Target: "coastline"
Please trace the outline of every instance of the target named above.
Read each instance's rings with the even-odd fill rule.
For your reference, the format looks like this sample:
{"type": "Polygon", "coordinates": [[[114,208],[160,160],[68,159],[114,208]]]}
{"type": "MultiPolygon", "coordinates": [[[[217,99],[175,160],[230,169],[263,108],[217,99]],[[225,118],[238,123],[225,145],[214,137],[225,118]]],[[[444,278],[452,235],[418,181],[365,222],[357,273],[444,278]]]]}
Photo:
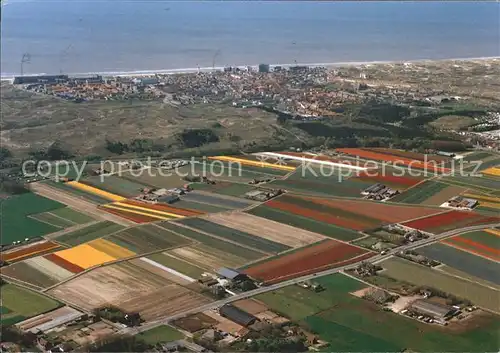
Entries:
{"type": "MultiPolygon", "coordinates": [[[[353,61],[343,62],[321,63],[308,63],[268,64],[272,67],[276,66],[287,67],[300,66],[333,68],[337,67],[348,66],[379,65],[387,64],[416,63],[428,63],[454,61],[479,61],[500,60],[500,56],[489,56],[487,57],[451,58],[441,59],[422,59],[375,61],[353,61]]],[[[218,66],[214,67],[206,67],[171,69],[139,70],[127,71],[111,71],[95,72],[73,73],[63,73],[69,75],[97,75],[119,77],[138,77],[158,75],[189,74],[187,73],[205,72],[220,71],[224,69],[224,66],[218,66]]],[[[1,74],[0,81],[11,81],[18,75],[7,75],[1,74]]],[[[258,64],[251,65],[236,65],[232,67],[244,69],[251,66],[254,70],[258,68],[258,64]]],[[[48,73],[34,73],[32,74],[26,74],[27,76],[56,75],[48,73]]]]}

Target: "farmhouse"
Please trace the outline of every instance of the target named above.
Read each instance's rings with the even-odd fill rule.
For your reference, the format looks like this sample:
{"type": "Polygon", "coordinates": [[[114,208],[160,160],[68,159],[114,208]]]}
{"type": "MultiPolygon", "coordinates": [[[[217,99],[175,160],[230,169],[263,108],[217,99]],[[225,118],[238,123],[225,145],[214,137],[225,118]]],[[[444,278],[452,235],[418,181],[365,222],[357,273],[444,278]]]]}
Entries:
{"type": "Polygon", "coordinates": [[[239,282],[248,279],[247,275],[244,274],[229,268],[222,268],[217,271],[217,275],[222,278],[227,279],[234,282],[239,282]]]}
{"type": "Polygon", "coordinates": [[[409,308],[410,310],[420,314],[428,316],[438,321],[444,321],[448,319],[456,313],[456,309],[452,307],[445,305],[433,302],[423,299],[419,299],[412,303],[409,308]]]}
{"type": "Polygon", "coordinates": [[[246,327],[253,324],[257,319],[256,317],[230,304],[222,306],[219,310],[220,315],[224,317],[241,325],[246,327]]]}

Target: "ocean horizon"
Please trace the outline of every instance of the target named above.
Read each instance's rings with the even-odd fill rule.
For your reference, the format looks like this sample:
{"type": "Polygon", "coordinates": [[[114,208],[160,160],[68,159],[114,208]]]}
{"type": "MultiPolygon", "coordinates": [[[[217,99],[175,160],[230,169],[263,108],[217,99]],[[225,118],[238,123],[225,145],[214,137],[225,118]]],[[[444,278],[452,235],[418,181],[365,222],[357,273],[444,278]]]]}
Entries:
{"type": "Polygon", "coordinates": [[[9,77],[20,74],[22,64],[25,74],[49,74],[64,73],[145,74],[159,72],[165,73],[204,70],[229,66],[254,66],[264,62],[273,65],[305,64],[312,65],[330,65],[404,61],[482,58],[500,57],[500,3],[496,2],[270,2],[126,1],[97,0],[93,1],[9,0],[2,8],[1,77],[9,77]],[[20,64],[25,53],[25,62],[20,64]]]}

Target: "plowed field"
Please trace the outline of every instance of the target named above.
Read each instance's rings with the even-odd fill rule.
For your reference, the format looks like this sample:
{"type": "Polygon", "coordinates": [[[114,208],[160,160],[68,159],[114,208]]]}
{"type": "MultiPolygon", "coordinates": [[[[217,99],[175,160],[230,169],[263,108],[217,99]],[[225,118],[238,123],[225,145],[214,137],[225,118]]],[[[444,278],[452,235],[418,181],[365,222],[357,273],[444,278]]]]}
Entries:
{"type": "Polygon", "coordinates": [[[345,265],[371,257],[374,253],[369,253],[365,250],[348,244],[338,242],[331,240],[327,240],[315,246],[311,246],[304,249],[269,261],[260,263],[245,270],[244,272],[252,277],[268,283],[274,283],[320,271],[330,268],[345,265]]]}
{"type": "Polygon", "coordinates": [[[153,272],[146,270],[143,263],[139,266],[133,262],[139,259],[125,262],[95,269],[50,290],[49,294],[89,310],[105,305],[114,305],[129,311],[138,312],[147,320],[180,312],[209,302],[211,300],[169,281],[166,277],[170,275],[165,271],[158,272],[158,268],[153,272]]]}
{"type": "Polygon", "coordinates": [[[273,241],[293,247],[300,247],[326,239],[322,235],[304,230],[280,223],[268,220],[267,219],[240,212],[226,212],[205,216],[204,218],[212,222],[222,225],[273,241]]]}

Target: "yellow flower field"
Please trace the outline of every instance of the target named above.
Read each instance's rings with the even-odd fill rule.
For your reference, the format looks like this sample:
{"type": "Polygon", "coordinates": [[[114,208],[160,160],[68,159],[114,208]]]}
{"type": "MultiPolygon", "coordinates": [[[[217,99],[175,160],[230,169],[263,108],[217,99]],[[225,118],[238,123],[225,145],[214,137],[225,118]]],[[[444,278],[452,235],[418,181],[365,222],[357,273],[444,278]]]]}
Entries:
{"type": "Polygon", "coordinates": [[[500,230],[492,229],[489,229],[485,230],[486,232],[500,237],[500,230]]]}
{"type": "Polygon", "coordinates": [[[293,171],[297,168],[294,167],[276,164],[269,163],[265,162],[249,160],[235,157],[225,156],[216,156],[214,157],[209,157],[209,159],[233,162],[237,162],[243,165],[253,166],[260,167],[264,167],[289,171],[293,171]]]}
{"type": "Polygon", "coordinates": [[[104,239],[97,239],[87,243],[87,244],[93,248],[115,259],[119,259],[129,257],[136,255],[137,254],[125,248],[104,239]]]}
{"type": "Polygon", "coordinates": [[[139,206],[128,204],[120,202],[115,202],[117,203],[112,203],[115,205],[136,210],[140,210],[142,212],[146,212],[148,216],[151,216],[151,214],[158,214],[158,215],[170,217],[175,218],[184,218],[184,216],[175,214],[173,213],[167,212],[139,206]]]}
{"type": "Polygon", "coordinates": [[[84,269],[87,269],[94,266],[106,263],[111,261],[115,261],[117,258],[111,256],[87,244],[83,244],[72,248],[56,252],[55,255],[59,256],[67,261],[76,265],[84,269]]]}
{"type": "Polygon", "coordinates": [[[124,212],[128,212],[133,214],[137,214],[154,218],[164,220],[168,220],[172,218],[170,217],[155,215],[148,213],[135,210],[133,210],[123,207],[117,206],[113,203],[109,204],[103,205],[100,207],[118,210],[124,212]]]}
{"type": "Polygon", "coordinates": [[[496,176],[500,176],[500,167],[492,167],[482,171],[483,174],[491,175],[496,176]]]}
{"type": "Polygon", "coordinates": [[[126,198],[119,195],[114,194],[94,187],[75,181],[70,181],[66,183],[66,184],[81,190],[87,192],[97,195],[110,200],[113,201],[121,201],[126,200],[126,198]]]}

